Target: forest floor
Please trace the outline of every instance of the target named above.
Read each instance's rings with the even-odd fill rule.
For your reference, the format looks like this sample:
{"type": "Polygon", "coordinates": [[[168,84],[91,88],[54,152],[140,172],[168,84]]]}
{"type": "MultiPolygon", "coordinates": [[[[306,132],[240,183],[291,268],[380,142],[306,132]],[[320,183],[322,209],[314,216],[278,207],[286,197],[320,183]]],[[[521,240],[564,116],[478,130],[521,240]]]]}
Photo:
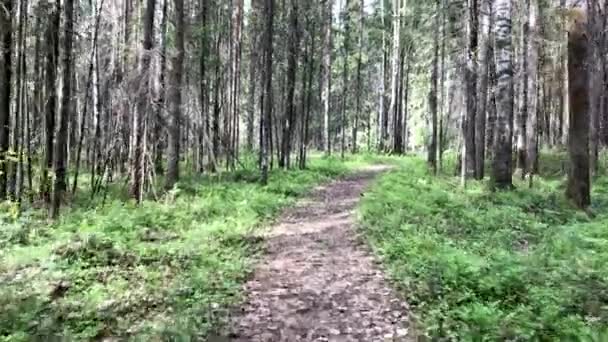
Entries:
{"type": "MultiPolygon", "coordinates": [[[[258,232],[267,229],[283,210],[291,206],[317,186],[350,176],[369,165],[394,162],[388,158],[371,155],[348,156],[344,159],[315,155],[310,159],[307,170],[272,170],[267,186],[260,185],[255,156],[243,160],[244,169],[209,175],[185,174],[175,189],[157,198],[148,198],[138,206],[129,200],[122,179],[109,185],[106,196],[91,196],[85,181],[76,196],[57,221],[48,221],[45,210],[24,206],[20,211],[14,203],[0,203],[0,342],[9,341],[54,340],[89,341],[95,340],[176,341],[206,340],[209,334],[218,332],[226,326],[230,309],[243,302],[243,282],[248,280],[261,256],[263,241],[258,232]]],[[[363,186],[372,175],[368,175],[348,181],[340,186],[363,186]]],[[[359,194],[355,189],[345,189],[352,192],[341,194],[346,199],[359,194]]]]}
{"type": "Polygon", "coordinates": [[[379,256],[395,288],[406,297],[417,335],[431,340],[470,341],[608,341],[608,200],[607,157],[601,157],[601,169],[593,180],[592,205],[587,212],[576,210],[565,198],[566,177],[563,170],[568,170],[568,155],[560,151],[545,151],[540,155],[539,173],[534,179],[533,187],[517,173],[513,177],[515,190],[492,192],[488,186],[488,179],[468,182],[465,189],[460,184],[460,179],[452,173],[456,165],[454,156],[444,166],[444,172],[436,176],[429,173],[425,159],[413,157],[402,158],[396,170],[382,175],[366,193],[358,208],[360,234],[364,235],[375,254],[379,256]]]}
{"type": "Polygon", "coordinates": [[[408,333],[409,322],[407,305],[390,288],[378,263],[367,249],[363,240],[356,232],[354,211],[364,191],[374,177],[390,168],[385,165],[369,166],[352,176],[317,188],[309,197],[283,213],[275,226],[264,234],[265,254],[251,279],[244,285],[247,296],[245,303],[232,318],[232,330],[229,335],[233,341],[403,341],[412,340],[408,333]]]}

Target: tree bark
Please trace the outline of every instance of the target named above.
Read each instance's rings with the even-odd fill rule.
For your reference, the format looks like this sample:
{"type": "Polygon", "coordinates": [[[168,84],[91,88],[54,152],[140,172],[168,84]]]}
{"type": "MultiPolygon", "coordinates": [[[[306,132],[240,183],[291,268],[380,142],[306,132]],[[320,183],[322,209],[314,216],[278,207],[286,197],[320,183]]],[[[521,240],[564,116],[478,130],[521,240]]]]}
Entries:
{"type": "MultiPolygon", "coordinates": [[[[165,127],[166,123],[164,117],[167,93],[166,75],[167,71],[168,29],[168,2],[171,0],[163,0],[162,13],[162,18],[160,27],[161,35],[161,54],[160,58],[159,93],[156,103],[154,123],[154,168],[156,174],[164,174],[163,158],[166,140],[165,142],[166,134],[165,127]]],[[[204,77],[204,73],[201,73],[201,77],[204,77]]],[[[200,53],[204,53],[203,49],[200,53]]],[[[203,106],[201,102],[201,107],[203,106]]]]}
{"type": "Polygon", "coordinates": [[[260,20],[258,15],[259,9],[259,0],[252,0],[249,22],[250,49],[249,70],[249,91],[247,121],[247,141],[246,146],[249,151],[253,150],[254,134],[254,128],[256,105],[256,92],[258,84],[257,81],[257,71],[260,66],[259,60],[258,45],[260,42],[258,30],[259,30],[259,26],[258,21],[260,20]]]}
{"type": "Polygon", "coordinates": [[[477,0],[468,0],[467,13],[467,37],[466,60],[464,80],[465,80],[465,102],[466,106],[465,115],[463,122],[463,143],[461,172],[462,182],[464,183],[466,179],[473,178],[476,176],[476,153],[475,149],[476,133],[475,129],[477,100],[476,97],[476,84],[477,80],[476,69],[477,52],[478,44],[477,5],[477,0]]]}
{"type": "Polygon", "coordinates": [[[17,53],[15,83],[16,90],[14,112],[12,123],[12,151],[14,158],[9,164],[9,185],[8,190],[10,198],[15,201],[20,202],[20,194],[19,183],[22,183],[23,149],[23,135],[25,111],[24,108],[24,99],[26,93],[24,85],[26,81],[25,58],[25,52],[26,46],[24,37],[27,23],[27,14],[28,0],[21,0],[19,3],[19,17],[17,33],[16,46],[17,53]]]}
{"type": "Polygon", "coordinates": [[[352,131],[352,146],[351,150],[352,154],[357,153],[358,147],[358,129],[361,112],[362,82],[362,55],[363,45],[364,27],[365,11],[364,7],[365,5],[365,1],[361,0],[359,4],[360,8],[359,9],[359,30],[358,47],[356,79],[357,84],[356,95],[356,100],[354,121],[352,131]]]}
{"type": "Polygon", "coordinates": [[[526,131],[527,139],[526,145],[527,149],[526,156],[526,171],[529,175],[530,185],[532,185],[533,179],[533,174],[536,173],[535,166],[537,161],[538,151],[538,121],[539,99],[538,87],[539,73],[539,53],[541,40],[540,31],[540,9],[538,0],[529,0],[528,18],[529,42],[527,54],[527,98],[528,102],[527,109],[528,110],[527,117],[526,131]]]}
{"type": "Polygon", "coordinates": [[[264,186],[268,181],[269,160],[268,162],[269,152],[268,148],[272,143],[270,138],[271,130],[271,122],[273,106],[272,73],[273,53],[274,0],[265,0],[265,6],[266,28],[264,46],[265,54],[264,77],[264,112],[262,116],[260,125],[262,129],[261,146],[261,169],[262,173],[261,182],[264,186]]]}
{"type": "Polygon", "coordinates": [[[349,0],[345,0],[343,11],[344,15],[343,19],[344,23],[343,27],[344,31],[343,36],[343,69],[342,76],[343,80],[342,89],[342,98],[340,122],[341,138],[341,158],[344,159],[346,146],[345,147],[346,125],[346,115],[348,103],[348,89],[347,85],[349,81],[348,66],[350,31],[350,15],[349,0]]]}
{"type": "Polygon", "coordinates": [[[524,5],[520,5],[523,9],[520,8],[520,19],[522,23],[522,29],[520,35],[521,38],[519,72],[518,95],[519,103],[518,114],[515,119],[516,125],[516,132],[517,137],[516,142],[517,148],[516,163],[516,167],[519,171],[522,179],[526,176],[526,161],[527,141],[526,137],[528,114],[528,56],[529,34],[529,22],[526,13],[529,8],[530,0],[526,0],[524,5]]]}
{"type": "Polygon", "coordinates": [[[169,124],[168,148],[167,155],[168,159],[166,176],[165,177],[165,189],[171,189],[179,179],[180,144],[181,134],[180,128],[181,122],[182,112],[181,108],[182,104],[182,90],[183,68],[185,51],[184,46],[185,22],[184,4],[184,0],[174,0],[175,30],[175,53],[172,59],[172,66],[168,96],[170,117],[169,124]]]}
{"type": "Polygon", "coordinates": [[[584,9],[578,7],[573,13],[568,38],[568,65],[569,83],[569,141],[570,169],[568,177],[566,196],[580,209],[586,209],[591,203],[590,190],[591,192],[589,161],[589,73],[586,65],[589,48],[586,13],[584,9]]]}
{"type": "Polygon", "coordinates": [[[497,80],[496,90],[497,112],[496,133],[494,147],[494,156],[492,168],[492,178],[493,186],[498,189],[508,189],[513,187],[512,182],[512,156],[513,102],[513,75],[512,52],[511,47],[512,33],[511,14],[512,16],[511,0],[495,0],[495,20],[494,24],[495,36],[495,53],[497,80]]]}
{"type": "Polygon", "coordinates": [[[431,119],[431,136],[428,151],[427,161],[434,175],[437,173],[437,155],[438,133],[438,94],[439,52],[439,47],[440,13],[440,0],[436,0],[436,6],[434,36],[434,42],[432,67],[431,72],[429,98],[428,100],[431,119]]]}
{"type": "Polygon", "coordinates": [[[47,97],[45,113],[45,161],[42,167],[40,187],[41,196],[47,204],[51,204],[51,184],[47,172],[53,168],[54,154],[55,119],[56,115],[58,95],[57,86],[57,79],[59,52],[59,29],[61,10],[58,8],[51,10],[49,5],[47,5],[51,11],[51,18],[46,34],[46,41],[47,45],[46,50],[46,85],[47,97]]]}
{"type": "Polygon", "coordinates": [[[54,189],[50,217],[55,218],[58,216],[61,202],[66,189],[66,170],[68,126],[68,121],[72,114],[72,71],[73,65],[72,50],[74,30],[74,0],[65,0],[64,10],[65,22],[64,41],[63,86],[62,93],[61,110],[59,120],[59,126],[55,148],[55,163],[54,168],[55,176],[54,189]]]}
{"type": "Polygon", "coordinates": [[[386,36],[387,27],[386,23],[387,9],[386,0],[380,0],[381,5],[382,27],[382,70],[381,75],[382,79],[380,83],[381,91],[378,121],[378,134],[377,138],[378,142],[378,151],[382,153],[385,149],[386,140],[388,139],[389,106],[387,104],[387,83],[389,78],[388,67],[388,59],[389,41],[386,36]]]}
{"type": "Polygon", "coordinates": [[[600,131],[600,125],[602,94],[603,75],[602,56],[601,46],[603,43],[601,35],[603,28],[600,19],[599,7],[598,0],[588,0],[589,12],[589,18],[590,36],[592,40],[591,51],[589,52],[588,67],[592,72],[590,82],[591,82],[590,93],[590,166],[592,174],[596,175],[599,170],[600,131]]]}
{"type": "Polygon", "coordinates": [[[446,51],[447,29],[446,20],[447,4],[447,0],[441,0],[441,71],[441,75],[439,83],[440,95],[439,116],[438,139],[438,158],[437,162],[439,171],[443,169],[443,153],[446,146],[446,142],[444,138],[444,134],[446,122],[444,115],[446,101],[445,100],[445,95],[446,91],[445,82],[447,74],[446,67],[446,51]]]}
{"type": "Polygon", "coordinates": [[[288,169],[290,168],[290,157],[292,148],[293,134],[294,128],[296,124],[295,118],[296,114],[295,97],[295,92],[298,54],[299,46],[298,7],[297,0],[291,0],[291,5],[289,17],[289,46],[286,76],[287,78],[287,84],[286,113],[283,124],[283,133],[281,159],[278,166],[288,169]]]}
{"type": "Polygon", "coordinates": [[[321,85],[322,91],[321,98],[323,110],[323,148],[326,154],[331,155],[330,120],[331,75],[332,61],[331,55],[332,45],[332,16],[333,0],[323,0],[323,14],[324,28],[322,60],[322,74],[321,85]]]}
{"type": "Polygon", "coordinates": [[[490,0],[481,0],[481,4],[479,14],[480,19],[479,38],[479,42],[478,67],[477,71],[479,80],[477,83],[477,102],[475,126],[475,135],[476,169],[475,171],[476,179],[480,180],[484,178],[485,174],[485,169],[486,151],[485,147],[486,141],[486,126],[488,107],[488,88],[489,64],[493,62],[490,58],[490,53],[491,10],[491,4],[490,0]]]}
{"type": "MultiPolygon", "coordinates": [[[[401,48],[401,0],[393,0],[393,34],[392,36],[393,40],[391,56],[391,65],[392,69],[391,74],[391,95],[389,109],[389,114],[396,118],[399,104],[399,88],[400,84],[399,75],[401,48]]],[[[383,137],[383,144],[387,144],[387,137],[383,137]]]]}
{"type": "Polygon", "coordinates": [[[2,0],[0,3],[0,26],[2,29],[0,32],[0,201],[6,199],[7,191],[7,169],[9,145],[10,125],[10,109],[12,69],[11,70],[12,61],[12,0],[2,0]]]}
{"type": "Polygon", "coordinates": [[[146,113],[149,108],[149,102],[151,101],[150,86],[150,75],[151,55],[153,47],[155,0],[146,0],[146,7],[143,20],[143,49],[140,60],[140,75],[141,79],[140,86],[141,92],[139,95],[138,104],[133,127],[134,141],[134,148],[133,155],[131,159],[131,195],[139,204],[143,199],[143,193],[145,178],[144,166],[145,164],[146,148],[145,144],[146,140],[146,113]]]}

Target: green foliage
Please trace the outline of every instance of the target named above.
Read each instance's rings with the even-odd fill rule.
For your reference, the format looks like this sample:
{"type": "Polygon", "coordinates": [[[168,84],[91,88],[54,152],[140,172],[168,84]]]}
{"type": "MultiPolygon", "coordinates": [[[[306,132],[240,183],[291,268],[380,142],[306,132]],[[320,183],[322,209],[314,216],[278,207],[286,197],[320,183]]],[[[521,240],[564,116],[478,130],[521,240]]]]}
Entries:
{"type": "Polygon", "coordinates": [[[54,336],[61,336],[69,340],[91,340],[111,336],[141,340],[188,340],[201,338],[220,327],[229,307],[238,302],[242,283],[250,270],[261,241],[254,231],[274,216],[283,207],[318,183],[341,176],[365,162],[366,157],[350,158],[344,162],[331,158],[312,158],[309,170],[274,171],[266,188],[259,185],[256,171],[241,171],[210,176],[186,178],[159,201],[145,201],[139,206],[116,197],[110,191],[107,205],[92,203],[71,209],[56,222],[47,222],[45,212],[30,210],[20,215],[12,204],[2,204],[0,221],[0,341],[27,341],[39,338],[47,340],[54,336]]]}
{"type": "MultiPolygon", "coordinates": [[[[608,336],[608,248],[608,177],[598,178],[594,184],[594,211],[600,215],[593,218],[572,209],[564,199],[562,179],[536,178],[534,189],[528,189],[527,182],[520,183],[515,191],[491,193],[485,183],[470,183],[466,190],[459,187],[457,178],[445,176],[435,178],[427,174],[425,163],[417,159],[406,159],[401,170],[385,175],[364,199],[360,211],[363,228],[374,248],[388,265],[397,284],[407,295],[421,324],[421,332],[439,340],[478,341],[531,340],[551,341],[560,340],[602,341],[608,336]]],[[[542,155],[546,171],[561,169],[553,162],[561,159],[542,155]]]]}

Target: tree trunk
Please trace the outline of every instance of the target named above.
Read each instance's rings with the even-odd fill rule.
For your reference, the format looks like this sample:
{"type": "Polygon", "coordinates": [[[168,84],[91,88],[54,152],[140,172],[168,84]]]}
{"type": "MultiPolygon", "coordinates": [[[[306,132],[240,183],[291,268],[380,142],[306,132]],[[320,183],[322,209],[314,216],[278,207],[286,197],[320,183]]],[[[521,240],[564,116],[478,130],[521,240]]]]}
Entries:
{"type": "Polygon", "coordinates": [[[231,110],[230,108],[232,122],[231,123],[229,136],[232,138],[228,140],[229,149],[229,166],[231,169],[235,169],[235,163],[238,158],[239,150],[238,142],[239,138],[240,101],[241,75],[241,54],[243,15],[243,8],[244,4],[243,0],[236,0],[236,4],[233,4],[233,10],[232,27],[233,25],[232,39],[233,47],[232,52],[231,75],[232,73],[231,85],[232,93],[231,110]]]}
{"type": "MultiPolygon", "coordinates": [[[[303,74],[303,79],[306,78],[306,80],[303,84],[303,91],[302,95],[305,102],[305,109],[303,105],[303,109],[302,140],[300,155],[300,169],[305,169],[307,161],[307,154],[309,143],[310,119],[310,115],[312,104],[313,89],[312,84],[315,71],[315,59],[314,57],[315,45],[316,40],[314,35],[310,35],[310,49],[306,55],[305,64],[308,68],[306,73],[303,74]],[[306,85],[306,89],[304,92],[304,83],[306,85]]],[[[311,23],[307,19],[307,27],[314,33],[314,20],[311,28],[311,23]]]]}
{"type": "Polygon", "coordinates": [[[589,44],[587,28],[586,12],[582,9],[575,9],[568,37],[568,64],[569,84],[569,101],[570,105],[569,114],[569,150],[571,166],[568,175],[568,182],[566,195],[579,209],[585,209],[591,204],[590,191],[591,191],[589,161],[589,75],[586,61],[589,49],[589,44]]]}
{"type": "MultiPolygon", "coordinates": [[[[162,17],[160,29],[161,33],[161,54],[160,58],[159,93],[156,103],[154,123],[154,165],[155,174],[164,174],[163,158],[163,154],[165,146],[165,137],[166,139],[165,128],[166,123],[164,115],[166,102],[167,93],[166,74],[167,70],[168,30],[168,2],[171,0],[163,0],[162,13],[162,17]]],[[[204,78],[204,73],[200,76],[204,78]]]]}
{"type": "Polygon", "coordinates": [[[444,118],[445,104],[445,95],[446,91],[445,87],[446,73],[447,75],[446,66],[446,51],[447,29],[446,22],[447,0],[441,0],[441,52],[441,75],[439,83],[440,95],[439,117],[438,138],[438,169],[443,170],[443,153],[445,149],[446,142],[444,136],[445,127],[447,122],[444,118]]]}
{"type": "Polygon", "coordinates": [[[497,112],[496,133],[494,147],[494,158],[492,168],[492,179],[494,187],[500,189],[508,189],[513,187],[512,182],[512,161],[513,97],[513,71],[511,45],[512,35],[511,14],[512,16],[511,4],[511,0],[495,0],[495,53],[497,80],[496,90],[497,112]]]}
{"type": "Polygon", "coordinates": [[[137,110],[135,114],[133,129],[134,139],[134,149],[131,161],[131,196],[138,202],[143,201],[143,192],[145,177],[144,167],[147,153],[145,144],[146,140],[146,113],[150,107],[149,103],[151,99],[150,88],[150,77],[149,73],[151,62],[151,55],[153,47],[154,27],[155,0],[146,0],[146,7],[143,20],[143,49],[140,60],[141,65],[140,70],[140,75],[141,79],[140,88],[143,91],[139,95],[137,110]]]}
{"type": "Polygon", "coordinates": [[[387,9],[386,0],[380,0],[381,5],[382,27],[382,70],[381,75],[382,79],[380,83],[381,88],[379,120],[378,121],[378,151],[382,153],[385,149],[385,145],[388,138],[388,123],[389,107],[387,104],[387,83],[389,78],[388,67],[388,59],[389,41],[386,36],[387,27],[386,23],[387,9]]]}
{"type": "Polygon", "coordinates": [[[477,12],[477,0],[468,0],[467,15],[467,43],[465,73],[465,102],[466,106],[465,115],[463,122],[463,138],[462,165],[461,176],[464,184],[465,179],[476,177],[476,152],[475,148],[476,134],[475,130],[477,97],[476,96],[476,59],[478,43],[477,12]]]}
{"type": "MultiPolygon", "coordinates": [[[[486,128],[486,149],[490,155],[491,158],[493,158],[494,147],[497,117],[496,96],[497,87],[496,76],[496,63],[494,62],[495,48],[494,44],[491,42],[489,54],[491,58],[488,70],[488,80],[489,88],[487,106],[487,114],[488,116],[486,128]]],[[[493,33],[491,41],[495,39],[493,33]]]]}
{"type": "Polygon", "coordinates": [[[256,104],[257,77],[258,68],[260,67],[259,60],[258,45],[260,41],[258,32],[259,28],[258,20],[260,20],[258,15],[259,9],[259,0],[252,0],[251,11],[249,22],[250,48],[249,71],[249,92],[247,120],[247,141],[246,146],[249,151],[253,150],[254,134],[254,128],[256,104]]]}
{"type": "Polygon", "coordinates": [[[485,175],[486,143],[486,129],[488,93],[488,66],[492,61],[489,54],[490,49],[491,13],[491,5],[490,0],[481,0],[481,5],[479,15],[481,19],[479,31],[479,43],[478,68],[477,70],[479,79],[477,83],[477,108],[475,126],[476,135],[475,135],[476,167],[475,175],[478,180],[483,179],[485,175]]]}
{"type": "Polygon", "coordinates": [[[260,125],[262,130],[261,145],[261,169],[262,173],[261,182],[264,186],[268,181],[269,160],[268,162],[269,152],[268,148],[272,143],[270,138],[271,130],[271,122],[273,106],[272,75],[273,52],[274,0],[265,0],[265,8],[266,26],[264,44],[265,55],[264,76],[264,112],[262,116],[260,125]]]}
{"type": "Polygon", "coordinates": [[[170,78],[168,97],[170,118],[169,123],[168,148],[167,155],[168,159],[167,168],[167,172],[165,178],[165,188],[170,190],[179,179],[180,144],[181,134],[180,129],[182,113],[181,111],[182,101],[182,88],[183,68],[185,51],[184,46],[185,21],[184,4],[183,0],[174,0],[175,30],[175,53],[172,59],[172,68],[170,78]]]}
{"type": "Polygon", "coordinates": [[[51,185],[47,172],[53,168],[54,152],[55,119],[56,115],[58,95],[57,86],[57,80],[59,48],[59,36],[60,10],[55,8],[50,16],[52,18],[46,33],[46,41],[47,45],[46,50],[46,85],[47,97],[45,113],[45,162],[42,166],[40,189],[42,197],[49,205],[51,202],[51,185]]]}
{"type": "Polygon", "coordinates": [[[55,148],[55,168],[54,166],[55,177],[53,197],[50,215],[53,219],[58,216],[61,202],[63,198],[63,195],[66,190],[66,170],[68,125],[68,121],[72,114],[72,107],[71,103],[72,99],[72,70],[73,66],[72,51],[74,28],[74,4],[73,0],[65,0],[64,10],[65,22],[64,41],[63,86],[62,93],[61,110],[59,120],[59,126],[55,148]]]}
{"type": "Polygon", "coordinates": [[[9,145],[10,125],[11,74],[12,56],[12,0],[2,0],[0,3],[0,25],[3,29],[0,32],[0,201],[6,200],[7,190],[7,169],[9,145]]]}
{"type": "MultiPolygon", "coordinates": [[[[565,52],[560,54],[560,68],[562,71],[561,78],[563,99],[562,108],[561,137],[561,145],[568,146],[569,135],[570,127],[569,129],[570,121],[570,98],[569,94],[570,94],[569,86],[570,82],[568,62],[568,58],[569,56],[567,42],[564,46],[565,52]]],[[[567,21],[566,15],[561,15],[561,28],[563,32],[563,41],[568,42],[567,21]]],[[[566,4],[567,0],[560,0],[560,7],[563,11],[561,13],[565,13],[566,4]]]]}
{"type": "Polygon", "coordinates": [[[281,159],[278,166],[290,169],[290,158],[292,146],[294,128],[296,124],[295,117],[296,112],[295,99],[295,92],[298,54],[299,47],[298,8],[297,0],[291,0],[291,6],[289,20],[289,48],[287,66],[287,84],[286,113],[283,124],[283,133],[281,159]]]}
{"type": "MultiPolygon", "coordinates": [[[[406,59],[405,54],[406,47],[402,46],[399,55],[398,60],[399,62],[397,74],[397,91],[396,102],[393,113],[391,113],[393,118],[393,130],[392,153],[399,155],[403,154],[404,136],[404,122],[403,117],[405,106],[403,106],[404,82],[406,82],[409,76],[404,74],[405,62],[406,59]]],[[[410,61],[408,57],[408,73],[410,61]]]]}
{"type": "Polygon", "coordinates": [[[527,139],[526,146],[527,150],[526,155],[526,171],[529,175],[530,179],[530,185],[532,185],[538,153],[538,122],[539,96],[538,92],[539,68],[539,53],[541,41],[540,30],[540,9],[538,0],[529,0],[528,21],[529,42],[527,54],[527,98],[528,102],[527,109],[528,110],[527,117],[526,131],[527,139]]]}
{"type": "Polygon", "coordinates": [[[92,81],[94,74],[95,57],[97,54],[97,45],[99,33],[99,29],[103,7],[105,1],[102,0],[96,15],[94,32],[92,38],[90,60],[88,66],[88,71],[85,88],[85,95],[83,103],[83,109],[78,136],[78,141],[76,149],[76,158],[73,184],[72,189],[72,194],[75,194],[78,186],[79,173],[82,154],[82,150],[85,133],[88,105],[90,93],[92,85],[92,81]]]}
{"type": "MultiPolygon", "coordinates": [[[[212,172],[216,171],[218,166],[217,161],[219,157],[220,151],[220,113],[221,107],[220,102],[221,80],[220,69],[221,63],[217,62],[213,64],[215,64],[214,79],[215,77],[214,86],[213,117],[212,118],[212,131],[211,166],[210,168],[212,172]]],[[[215,51],[219,52],[221,40],[218,33],[215,44],[215,51]]]]}
{"type": "Polygon", "coordinates": [[[324,31],[323,44],[323,54],[322,58],[323,62],[322,67],[322,75],[321,84],[322,92],[321,97],[324,115],[323,136],[323,148],[326,154],[331,154],[330,120],[331,74],[332,61],[331,57],[332,43],[332,18],[333,0],[323,0],[324,31]]]}
{"type": "Polygon", "coordinates": [[[516,142],[517,148],[516,163],[516,167],[519,171],[522,179],[526,176],[526,161],[527,141],[526,137],[528,114],[528,107],[529,103],[528,98],[528,56],[529,34],[529,22],[526,13],[528,11],[530,0],[526,0],[524,5],[520,5],[523,9],[520,8],[520,19],[522,23],[522,29],[520,35],[521,38],[519,71],[520,79],[518,85],[518,96],[519,102],[518,114],[515,119],[516,123],[516,132],[517,138],[516,142]]]}
{"type": "Polygon", "coordinates": [[[362,70],[362,61],[363,39],[364,31],[365,5],[365,1],[361,0],[359,6],[360,6],[359,29],[358,48],[357,63],[356,80],[357,84],[356,95],[356,104],[354,121],[352,131],[352,146],[351,150],[352,154],[357,153],[358,145],[358,129],[361,112],[362,82],[361,76],[362,70]]]}
{"type": "MultiPolygon", "coordinates": [[[[411,45],[407,48],[407,53],[405,59],[407,60],[405,70],[405,75],[403,78],[401,88],[403,89],[400,91],[401,95],[400,114],[400,121],[397,123],[400,125],[399,132],[400,138],[398,144],[399,148],[398,153],[403,153],[407,151],[408,145],[409,134],[408,133],[409,126],[408,125],[408,111],[410,84],[410,79],[412,63],[412,59],[414,54],[413,49],[415,48],[411,45]]],[[[403,73],[403,69],[401,72],[403,73]]]]}
{"type": "Polygon", "coordinates": [[[348,68],[349,45],[350,35],[350,15],[349,0],[345,0],[343,12],[344,14],[343,20],[344,24],[343,43],[343,69],[342,76],[343,80],[342,98],[340,122],[341,138],[341,158],[344,159],[346,146],[345,147],[346,123],[346,115],[348,103],[348,89],[347,85],[349,81],[348,68]]]}
{"type": "Polygon", "coordinates": [[[208,109],[209,99],[209,88],[207,80],[207,65],[208,43],[207,23],[208,9],[208,0],[200,0],[201,24],[204,30],[201,34],[200,45],[199,70],[199,86],[200,118],[201,122],[200,135],[200,154],[199,158],[200,166],[199,171],[204,171],[205,163],[204,159],[205,153],[210,161],[209,152],[210,143],[209,145],[209,113],[208,109]]]}
{"type": "Polygon", "coordinates": [[[25,50],[26,46],[24,36],[27,23],[27,0],[21,0],[19,3],[19,20],[16,43],[17,51],[15,86],[16,90],[12,132],[12,150],[14,159],[9,164],[9,187],[8,191],[11,199],[20,202],[20,193],[18,184],[22,178],[22,154],[23,150],[22,145],[22,139],[25,113],[23,100],[26,92],[24,87],[26,75],[25,66],[25,50]]]}
{"type": "Polygon", "coordinates": [[[597,175],[599,168],[600,132],[600,121],[602,106],[601,107],[602,95],[603,74],[601,45],[603,44],[602,37],[603,24],[600,20],[599,7],[598,0],[588,0],[590,25],[592,42],[588,67],[592,70],[591,78],[590,99],[590,167],[593,175],[597,175]]]}
{"type": "MultiPolygon", "coordinates": [[[[394,119],[398,110],[399,92],[399,84],[400,86],[399,77],[400,60],[401,50],[401,36],[400,32],[401,26],[401,0],[393,0],[393,37],[392,35],[393,40],[391,58],[391,64],[392,68],[391,75],[391,94],[389,110],[389,115],[393,115],[394,119]]],[[[387,140],[382,143],[387,145],[387,140]]],[[[386,136],[383,140],[386,140],[386,136]]]]}
{"type": "Polygon", "coordinates": [[[429,98],[429,108],[431,119],[431,136],[428,151],[427,161],[434,175],[437,173],[437,159],[438,127],[437,128],[438,121],[438,93],[439,51],[439,32],[441,24],[440,23],[440,0],[436,0],[436,11],[435,18],[433,59],[431,72],[429,98]]]}

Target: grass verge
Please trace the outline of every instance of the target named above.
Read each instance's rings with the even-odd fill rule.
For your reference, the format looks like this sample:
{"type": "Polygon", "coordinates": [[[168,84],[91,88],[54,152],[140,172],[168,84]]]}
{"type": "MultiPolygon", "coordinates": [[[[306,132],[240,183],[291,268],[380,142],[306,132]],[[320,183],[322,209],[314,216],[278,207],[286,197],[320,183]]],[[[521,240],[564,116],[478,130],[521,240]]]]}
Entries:
{"type": "MultiPolygon", "coordinates": [[[[466,190],[461,188],[457,178],[444,176],[434,177],[427,173],[425,163],[415,158],[402,160],[400,169],[382,177],[365,197],[360,208],[362,227],[375,251],[382,257],[398,287],[406,294],[420,325],[420,333],[436,340],[481,341],[607,341],[608,335],[608,177],[596,178],[593,188],[593,211],[598,214],[594,219],[572,209],[564,199],[564,179],[536,177],[534,189],[528,189],[527,183],[518,183],[516,191],[493,193],[488,191],[485,183],[471,182],[466,190]]],[[[544,158],[549,164],[552,158],[544,158]]]]}

